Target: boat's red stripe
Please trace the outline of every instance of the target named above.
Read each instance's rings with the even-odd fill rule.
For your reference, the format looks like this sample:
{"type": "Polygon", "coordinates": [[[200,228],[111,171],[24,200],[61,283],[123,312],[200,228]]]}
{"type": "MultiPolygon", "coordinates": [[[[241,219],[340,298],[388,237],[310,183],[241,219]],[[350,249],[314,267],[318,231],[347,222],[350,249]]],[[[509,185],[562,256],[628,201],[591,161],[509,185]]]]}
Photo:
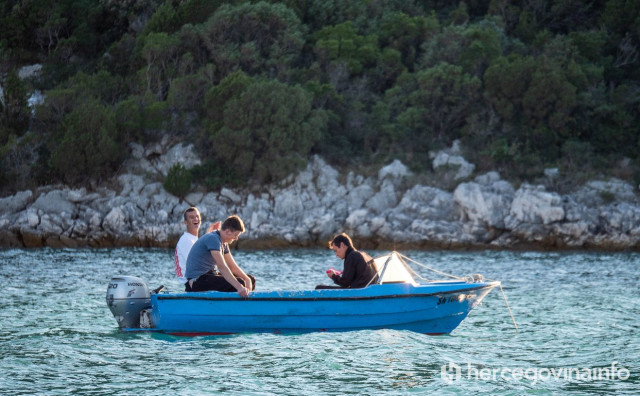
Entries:
{"type": "Polygon", "coordinates": [[[235,334],[236,333],[228,332],[179,332],[175,333],[168,333],[168,334],[176,336],[194,337],[198,336],[227,335],[235,334]]]}
{"type": "MultiPolygon", "coordinates": [[[[194,337],[201,336],[212,336],[231,335],[237,333],[229,332],[181,332],[173,333],[167,333],[174,336],[194,337]]],[[[439,336],[448,334],[449,333],[444,333],[425,333],[426,335],[431,336],[439,336]]],[[[318,331],[323,332],[328,331],[325,329],[321,329],[318,331]]],[[[274,334],[281,334],[277,330],[274,334]]]]}

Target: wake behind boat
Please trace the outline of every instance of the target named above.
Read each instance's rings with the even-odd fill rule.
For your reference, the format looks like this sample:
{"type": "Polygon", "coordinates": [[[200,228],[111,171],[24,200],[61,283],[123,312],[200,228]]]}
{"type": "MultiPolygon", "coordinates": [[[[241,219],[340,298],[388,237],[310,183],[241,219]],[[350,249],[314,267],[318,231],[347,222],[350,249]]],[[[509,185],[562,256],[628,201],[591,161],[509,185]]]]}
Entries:
{"type": "Polygon", "coordinates": [[[115,276],[109,282],[106,301],[122,331],[152,331],[178,335],[215,335],[239,333],[298,333],[322,331],[347,331],[369,329],[386,329],[407,330],[434,335],[451,333],[494,287],[500,287],[499,281],[486,281],[479,274],[471,277],[448,280],[427,280],[418,276],[407,263],[408,258],[395,252],[375,258],[378,275],[377,282],[361,289],[337,289],[278,291],[254,291],[249,298],[243,298],[236,294],[213,291],[182,293],[166,293],[159,290],[150,293],[147,285],[142,279],[129,276],[115,276]]]}

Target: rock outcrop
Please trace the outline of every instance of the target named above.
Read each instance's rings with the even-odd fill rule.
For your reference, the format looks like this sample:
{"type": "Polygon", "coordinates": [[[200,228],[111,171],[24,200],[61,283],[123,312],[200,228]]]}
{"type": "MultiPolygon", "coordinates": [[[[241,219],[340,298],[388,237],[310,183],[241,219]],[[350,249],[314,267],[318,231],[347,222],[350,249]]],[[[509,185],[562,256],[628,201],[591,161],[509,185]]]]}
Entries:
{"type": "Polygon", "coordinates": [[[318,157],[312,159],[306,169],[277,185],[267,186],[259,193],[244,189],[223,188],[219,191],[197,191],[181,200],[165,191],[161,182],[171,166],[178,161],[188,167],[201,163],[191,145],[171,145],[166,141],[152,147],[131,146],[132,158],[124,167],[124,172],[109,185],[91,190],[61,186],[46,186],[33,191],[21,191],[12,196],[0,198],[0,247],[75,247],[144,246],[173,247],[183,230],[182,212],[193,204],[201,210],[205,224],[236,213],[245,220],[247,232],[238,243],[241,248],[259,248],[323,246],[333,234],[344,231],[352,235],[360,246],[384,249],[407,247],[420,248],[569,248],[640,249],[640,198],[636,187],[619,180],[592,181],[571,194],[563,195],[546,190],[544,186],[524,184],[516,188],[493,171],[470,179],[474,167],[461,157],[455,147],[445,152],[433,154],[434,168],[447,165],[453,169],[452,179],[460,181],[452,192],[433,186],[411,183],[412,175],[406,166],[397,160],[379,170],[377,175],[367,177],[350,172],[344,175],[318,157]]]}

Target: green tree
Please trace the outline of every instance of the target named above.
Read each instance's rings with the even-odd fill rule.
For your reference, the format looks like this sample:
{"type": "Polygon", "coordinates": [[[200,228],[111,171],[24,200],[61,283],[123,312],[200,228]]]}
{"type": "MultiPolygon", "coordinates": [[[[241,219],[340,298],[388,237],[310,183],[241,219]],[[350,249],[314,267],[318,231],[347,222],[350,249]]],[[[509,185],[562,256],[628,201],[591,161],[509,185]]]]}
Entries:
{"type": "Polygon", "coordinates": [[[410,16],[404,13],[398,12],[383,15],[380,20],[378,33],[381,47],[395,50],[400,52],[403,65],[410,71],[413,71],[415,64],[418,60],[421,53],[421,47],[424,42],[434,35],[440,32],[440,25],[438,20],[434,15],[426,16],[410,16]]]}
{"type": "Polygon", "coordinates": [[[286,76],[291,68],[294,61],[298,59],[303,46],[305,29],[294,12],[281,4],[271,4],[261,1],[254,4],[248,2],[237,5],[224,4],[202,25],[202,39],[209,53],[210,59],[215,65],[220,80],[233,71],[240,69],[252,75],[264,73],[270,76],[286,76]]]}
{"type": "Polygon", "coordinates": [[[297,170],[306,163],[311,148],[323,135],[326,125],[326,117],[324,113],[312,109],[312,95],[299,86],[291,87],[276,81],[260,81],[252,84],[242,93],[226,102],[224,106],[224,122],[221,128],[210,131],[210,143],[214,150],[216,157],[241,180],[251,178],[266,182],[276,181],[297,170]]]}
{"type": "Polygon", "coordinates": [[[395,81],[406,69],[402,61],[402,54],[397,50],[389,48],[385,48],[382,52],[375,70],[372,74],[374,75],[379,82],[380,86],[378,91],[383,91],[391,87],[395,81]]]}
{"type": "Polygon", "coordinates": [[[176,163],[170,168],[163,184],[165,190],[181,199],[185,197],[191,189],[192,179],[192,174],[182,164],[176,163]]]}
{"type": "Polygon", "coordinates": [[[351,74],[360,74],[364,68],[373,66],[378,58],[379,50],[377,40],[377,36],[373,35],[365,36],[360,36],[351,22],[349,21],[338,25],[326,27],[322,29],[314,35],[315,41],[314,51],[320,64],[325,65],[331,62],[346,63],[351,74]]]}
{"type": "Polygon", "coordinates": [[[167,99],[167,103],[174,111],[185,112],[194,112],[200,114],[204,112],[205,107],[204,102],[205,94],[212,85],[211,77],[210,75],[214,73],[214,69],[211,64],[210,67],[205,67],[194,73],[175,78],[171,82],[169,93],[167,99]]]}
{"type": "Polygon", "coordinates": [[[406,73],[399,77],[394,87],[388,90],[385,96],[385,105],[378,104],[374,107],[376,123],[380,132],[381,146],[386,146],[402,159],[419,168],[428,166],[428,151],[450,145],[453,140],[460,138],[469,126],[469,119],[477,110],[481,97],[481,82],[478,78],[465,73],[460,66],[443,63],[415,73],[406,73]]]}
{"type": "Polygon", "coordinates": [[[527,147],[548,160],[555,160],[559,154],[563,141],[581,134],[576,126],[574,113],[578,105],[577,89],[569,80],[569,69],[556,59],[551,59],[545,55],[535,58],[512,55],[507,58],[499,58],[488,68],[484,75],[486,97],[493,108],[509,128],[502,129],[516,135],[507,136],[511,141],[519,141],[523,144],[522,148],[527,147]]]}
{"type": "Polygon", "coordinates": [[[27,98],[27,91],[25,86],[14,69],[8,75],[2,85],[4,93],[3,97],[3,101],[0,101],[0,147],[6,143],[10,135],[22,136],[26,131],[29,125],[30,115],[27,98]]]}
{"type": "Polygon", "coordinates": [[[33,130],[42,134],[45,140],[50,140],[52,131],[59,129],[66,116],[76,108],[90,101],[95,101],[111,106],[119,102],[124,90],[122,79],[117,76],[113,76],[106,71],[100,71],[92,75],[80,72],[69,78],[54,88],[45,92],[45,100],[43,104],[36,107],[33,126],[33,130]]]}
{"type": "Polygon", "coordinates": [[[143,36],[153,33],[162,33],[171,34],[178,30],[183,24],[178,15],[173,1],[165,1],[157,8],[145,26],[142,35],[143,36]]]}
{"type": "Polygon", "coordinates": [[[355,0],[310,0],[306,7],[306,13],[302,18],[309,26],[312,32],[326,27],[336,25],[349,21],[356,21],[356,23],[365,18],[369,15],[366,2],[355,0]]]}
{"type": "Polygon", "coordinates": [[[205,113],[209,122],[217,123],[220,126],[224,121],[224,109],[227,102],[231,99],[240,95],[253,83],[253,79],[243,72],[239,70],[228,75],[217,85],[210,88],[205,95],[205,113]]]}
{"type": "Polygon", "coordinates": [[[145,67],[140,74],[144,75],[146,90],[155,94],[158,100],[165,100],[168,92],[171,80],[175,77],[177,70],[180,58],[178,54],[179,41],[178,37],[164,33],[152,33],[146,36],[142,50],[142,55],[146,63],[145,67]]]}
{"type": "Polygon", "coordinates": [[[182,28],[186,23],[190,25],[203,23],[210,17],[221,4],[225,3],[225,0],[185,0],[183,1],[166,1],[157,8],[154,13],[145,26],[143,35],[162,32],[170,34],[174,33],[182,28]]]}
{"type": "Polygon", "coordinates": [[[135,141],[143,144],[155,141],[159,139],[169,117],[167,102],[159,101],[151,94],[146,95],[133,95],[119,102],[115,107],[115,126],[119,135],[124,142],[128,142],[135,141]]]}
{"type": "Polygon", "coordinates": [[[416,87],[409,95],[409,106],[404,114],[400,114],[397,120],[401,123],[406,123],[406,127],[412,129],[422,147],[439,146],[450,143],[455,139],[459,138],[461,131],[466,125],[466,119],[468,115],[472,114],[480,98],[481,90],[481,81],[463,71],[462,67],[444,63],[416,73],[415,77],[416,87]]]}
{"type": "Polygon", "coordinates": [[[567,79],[565,73],[554,64],[547,62],[544,57],[537,59],[539,63],[531,76],[531,82],[522,99],[523,111],[526,123],[534,128],[543,125],[560,134],[570,135],[572,127],[572,112],[576,105],[576,88],[567,79]]]}
{"type": "Polygon", "coordinates": [[[628,33],[633,33],[637,38],[640,33],[640,5],[637,1],[631,0],[608,0],[606,3],[605,8],[602,14],[602,21],[605,25],[606,29],[616,34],[618,38],[622,38],[628,33]]]}
{"type": "Polygon", "coordinates": [[[112,175],[120,164],[123,157],[124,149],[123,143],[117,135],[113,111],[94,100],[90,100],[71,111],[65,118],[58,131],[60,138],[59,142],[51,142],[51,163],[53,168],[62,180],[72,184],[88,180],[99,180],[112,175]]]}
{"type": "Polygon", "coordinates": [[[484,75],[485,95],[489,100],[494,109],[503,120],[510,123],[519,123],[522,112],[522,99],[529,87],[532,75],[535,69],[535,60],[529,56],[522,56],[514,54],[509,56],[497,58],[487,69],[484,75]]]}
{"type": "Polygon", "coordinates": [[[492,21],[484,20],[473,24],[460,26],[449,26],[440,33],[432,36],[423,45],[425,53],[420,63],[423,68],[432,67],[440,63],[445,63],[461,65],[466,72],[480,77],[493,60],[503,54],[503,41],[506,41],[502,28],[492,21]]]}
{"type": "Polygon", "coordinates": [[[632,85],[622,84],[616,87],[606,87],[601,84],[590,89],[581,96],[580,110],[583,117],[578,117],[577,122],[582,133],[580,137],[582,143],[589,142],[595,153],[602,155],[617,153],[632,158],[636,157],[640,146],[640,136],[639,119],[637,110],[640,105],[640,97],[634,93],[640,89],[640,85],[632,85]]]}

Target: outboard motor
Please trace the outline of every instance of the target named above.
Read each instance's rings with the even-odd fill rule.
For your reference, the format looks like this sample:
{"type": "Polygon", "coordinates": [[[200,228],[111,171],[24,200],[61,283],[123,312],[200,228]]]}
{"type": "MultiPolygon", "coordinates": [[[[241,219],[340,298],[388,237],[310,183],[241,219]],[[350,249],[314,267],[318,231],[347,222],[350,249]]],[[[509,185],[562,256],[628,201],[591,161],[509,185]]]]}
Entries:
{"type": "Polygon", "coordinates": [[[120,329],[133,328],[140,328],[140,314],[143,309],[150,307],[150,293],[147,285],[141,278],[130,276],[114,276],[109,283],[106,298],[107,304],[119,325],[120,329]]]}

